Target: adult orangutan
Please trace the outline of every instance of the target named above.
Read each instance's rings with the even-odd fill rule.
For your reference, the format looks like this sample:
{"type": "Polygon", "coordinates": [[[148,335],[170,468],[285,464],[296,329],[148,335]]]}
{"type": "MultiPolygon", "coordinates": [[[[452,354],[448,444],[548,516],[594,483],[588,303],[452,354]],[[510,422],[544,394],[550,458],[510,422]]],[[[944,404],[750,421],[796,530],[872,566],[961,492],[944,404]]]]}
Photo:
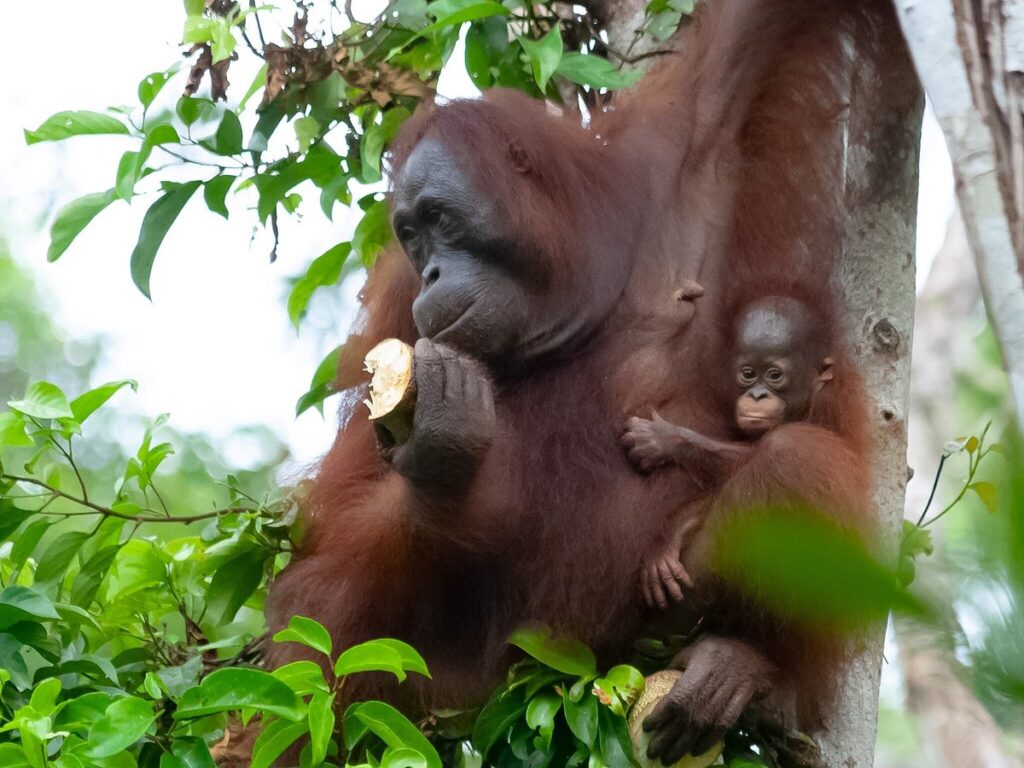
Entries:
{"type": "MultiPolygon", "coordinates": [[[[685,31],[680,53],[586,127],[514,92],[492,92],[479,101],[456,101],[419,113],[403,130],[391,154],[394,229],[405,254],[384,253],[362,293],[363,313],[341,359],[341,383],[348,388],[337,439],[311,481],[307,540],[273,587],[269,622],[277,629],[293,614],[312,616],[330,629],[337,649],[382,635],[404,639],[425,654],[434,679],[396,685],[382,677],[360,676],[346,686],[346,695],[385,697],[410,710],[480,704],[508,667],[508,633],[525,620],[543,621],[590,644],[604,664],[622,659],[648,617],[636,594],[636,574],[670,528],[675,514],[707,489],[698,473],[683,470],[636,474],[618,443],[628,417],[657,411],[710,437],[726,438],[731,420],[718,406],[713,351],[724,343],[717,314],[701,307],[726,306],[731,293],[798,274],[808,285],[826,285],[837,243],[835,194],[846,50],[843,35],[857,28],[852,15],[876,3],[839,3],[826,0],[714,0],[685,31]],[[387,336],[415,343],[416,412],[410,441],[382,452],[360,403],[366,388],[359,371],[365,351],[387,336]]],[[[709,590],[703,624],[709,631],[696,645],[653,742],[664,761],[699,748],[730,726],[751,698],[794,683],[807,639],[769,611],[709,590]],[[713,682],[716,696],[699,696],[713,682]]],[[[801,468],[790,471],[780,455],[778,472],[801,494],[801,468]]],[[[686,561],[701,594],[703,565],[686,561]]],[[[802,445],[809,461],[829,459],[802,445]]]]}

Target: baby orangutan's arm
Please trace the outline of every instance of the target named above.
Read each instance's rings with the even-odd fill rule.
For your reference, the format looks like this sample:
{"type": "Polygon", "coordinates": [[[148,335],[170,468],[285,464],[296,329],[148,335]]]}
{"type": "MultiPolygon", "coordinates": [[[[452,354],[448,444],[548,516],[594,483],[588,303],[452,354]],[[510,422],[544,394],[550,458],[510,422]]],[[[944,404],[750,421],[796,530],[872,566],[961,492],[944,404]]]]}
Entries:
{"type": "Polygon", "coordinates": [[[749,443],[721,441],[707,437],[687,428],[670,423],[654,411],[652,420],[633,417],[627,421],[627,429],[620,442],[626,448],[630,460],[640,472],[649,473],[659,467],[671,464],[686,466],[696,464],[714,471],[720,471],[739,464],[751,454],[752,447],[749,443]]]}

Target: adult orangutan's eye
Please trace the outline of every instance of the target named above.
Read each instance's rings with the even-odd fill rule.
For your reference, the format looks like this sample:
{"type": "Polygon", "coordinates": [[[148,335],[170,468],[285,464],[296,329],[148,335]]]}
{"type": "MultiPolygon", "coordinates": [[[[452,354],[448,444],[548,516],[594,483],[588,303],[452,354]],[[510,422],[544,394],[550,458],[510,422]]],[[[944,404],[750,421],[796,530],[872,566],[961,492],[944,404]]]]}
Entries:
{"type": "Polygon", "coordinates": [[[404,227],[399,233],[399,238],[403,246],[407,251],[415,247],[418,242],[419,235],[417,231],[410,227],[404,227]]]}

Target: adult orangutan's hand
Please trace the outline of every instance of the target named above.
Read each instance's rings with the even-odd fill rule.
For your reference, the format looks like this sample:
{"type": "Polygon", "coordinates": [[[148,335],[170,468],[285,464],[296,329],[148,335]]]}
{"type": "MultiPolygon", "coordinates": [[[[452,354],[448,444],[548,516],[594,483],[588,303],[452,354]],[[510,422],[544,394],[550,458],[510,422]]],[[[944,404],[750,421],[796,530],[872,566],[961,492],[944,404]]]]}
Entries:
{"type": "Polygon", "coordinates": [[[742,641],[707,634],[683,650],[673,661],[672,666],[683,670],[682,676],[643,723],[643,729],[652,734],[648,749],[648,758],[670,765],[689,754],[698,755],[708,751],[737,721],[750,701],[766,695],[774,684],[775,668],[761,653],[742,641]]]}

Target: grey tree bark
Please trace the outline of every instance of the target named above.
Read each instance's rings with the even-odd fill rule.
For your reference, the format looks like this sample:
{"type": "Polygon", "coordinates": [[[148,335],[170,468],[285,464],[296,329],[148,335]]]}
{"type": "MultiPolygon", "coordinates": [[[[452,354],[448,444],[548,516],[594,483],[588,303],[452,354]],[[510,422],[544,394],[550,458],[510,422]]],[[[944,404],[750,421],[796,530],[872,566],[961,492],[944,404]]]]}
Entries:
{"type": "MultiPolygon", "coordinates": [[[[906,447],[915,287],[915,249],[919,151],[923,95],[895,17],[885,23],[858,31],[851,53],[850,102],[847,122],[845,192],[845,245],[837,277],[848,300],[847,328],[857,364],[875,407],[872,416],[874,447],[873,478],[885,556],[894,558],[902,518],[907,480],[906,447]]],[[[873,761],[878,707],[878,694],[885,627],[880,625],[867,638],[839,686],[839,701],[821,740],[825,764],[839,768],[871,768],[873,761]]]]}
{"type": "Polygon", "coordinates": [[[988,313],[1001,348],[1014,397],[1019,425],[1024,428],[1024,184],[1024,0],[897,0],[899,15],[923,81],[945,135],[952,159],[960,203],[988,313]]]}

